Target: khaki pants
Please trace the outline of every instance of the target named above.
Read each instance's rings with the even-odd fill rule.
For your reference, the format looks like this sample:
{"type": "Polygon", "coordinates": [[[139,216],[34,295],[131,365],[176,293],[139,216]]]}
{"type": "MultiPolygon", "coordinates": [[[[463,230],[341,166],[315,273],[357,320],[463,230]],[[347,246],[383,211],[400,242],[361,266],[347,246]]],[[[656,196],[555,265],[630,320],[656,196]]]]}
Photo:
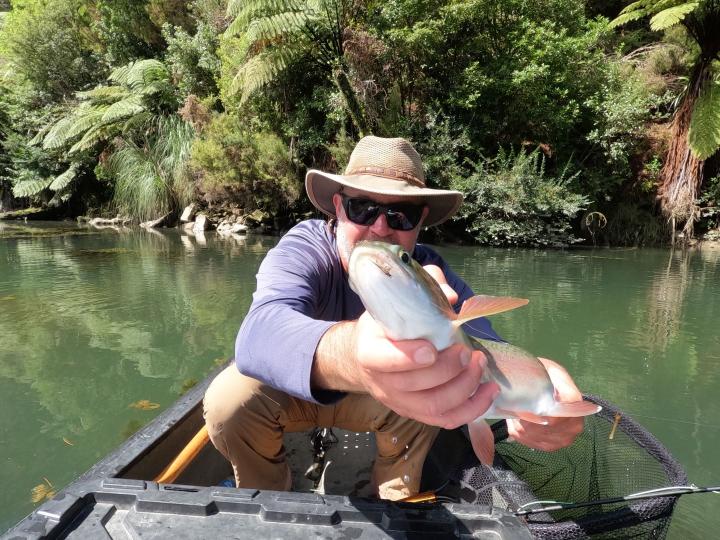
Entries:
{"type": "Polygon", "coordinates": [[[350,394],[335,405],[319,405],[296,398],[239,373],[235,365],[231,365],[218,375],[207,390],[204,401],[204,414],[211,440],[215,446],[232,464],[237,486],[271,490],[289,490],[291,486],[291,473],[286,461],[282,433],[307,431],[314,427],[336,427],[357,432],[375,431],[377,452],[371,478],[380,498],[395,500],[418,493],[424,460],[438,432],[438,428],[401,417],[366,394],[350,394]]]}

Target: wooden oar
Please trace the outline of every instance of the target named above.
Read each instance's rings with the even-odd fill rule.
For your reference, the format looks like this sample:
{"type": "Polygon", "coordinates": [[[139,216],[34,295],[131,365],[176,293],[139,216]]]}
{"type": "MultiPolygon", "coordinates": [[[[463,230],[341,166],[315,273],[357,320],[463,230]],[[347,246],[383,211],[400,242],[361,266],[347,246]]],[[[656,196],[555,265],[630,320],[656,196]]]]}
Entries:
{"type": "Polygon", "coordinates": [[[173,483],[178,477],[197,456],[209,440],[209,435],[206,427],[204,424],[189,442],[172,461],[153,481],[160,483],[173,483]]]}

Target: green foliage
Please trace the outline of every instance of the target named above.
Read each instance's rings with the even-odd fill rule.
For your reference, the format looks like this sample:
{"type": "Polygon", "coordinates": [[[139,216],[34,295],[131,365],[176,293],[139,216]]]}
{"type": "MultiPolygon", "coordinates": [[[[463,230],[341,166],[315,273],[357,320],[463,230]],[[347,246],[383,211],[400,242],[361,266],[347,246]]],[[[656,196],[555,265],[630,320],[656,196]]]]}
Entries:
{"type": "Polygon", "coordinates": [[[324,78],[333,81],[342,96],[348,114],[361,134],[367,132],[368,127],[364,109],[349,77],[345,46],[347,37],[363,11],[360,5],[346,0],[319,0],[298,2],[294,0],[260,0],[248,3],[241,0],[229,0],[227,13],[232,20],[224,35],[228,38],[239,38],[237,57],[239,64],[230,89],[232,93],[239,93],[241,104],[260,89],[275,81],[292,66],[302,59],[323,67],[324,78]]]}
{"type": "Polygon", "coordinates": [[[59,99],[102,79],[105,72],[92,35],[87,31],[91,23],[84,0],[27,0],[14,2],[12,11],[7,14],[0,35],[0,53],[12,68],[14,74],[30,82],[35,90],[47,94],[50,99],[59,99]]]}
{"type": "Polygon", "coordinates": [[[595,177],[596,182],[589,182],[593,176],[585,176],[583,186],[583,192],[597,198],[604,197],[631,174],[630,159],[637,154],[658,98],[650,93],[641,78],[633,71],[617,62],[609,65],[608,78],[600,87],[595,95],[586,102],[596,113],[593,127],[586,136],[588,140],[596,145],[606,165],[605,173],[595,177]]]}
{"type": "Polygon", "coordinates": [[[143,220],[156,218],[189,202],[193,189],[186,168],[195,131],[191,126],[177,117],[173,116],[155,120],[156,126],[141,143],[127,141],[113,153],[107,164],[108,175],[115,180],[114,204],[119,212],[143,220]]]}
{"type": "Polygon", "coordinates": [[[237,117],[227,114],[218,114],[193,144],[191,165],[201,177],[199,187],[210,198],[218,194],[231,196],[247,209],[259,209],[275,213],[293,204],[300,195],[300,184],[287,147],[277,136],[265,131],[251,132],[237,117]]]}
{"type": "Polygon", "coordinates": [[[570,222],[575,215],[587,205],[588,199],[570,190],[568,185],[579,173],[567,177],[567,170],[554,178],[545,174],[545,159],[539,151],[528,153],[511,151],[507,152],[501,149],[495,159],[471,163],[472,171],[467,177],[456,178],[451,187],[464,192],[465,202],[456,218],[465,224],[469,233],[480,243],[497,246],[512,245],[563,247],[578,241],[573,235],[570,222]]]}
{"type": "Polygon", "coordinates": [[[79,93],[80,103],[65,116],[51,126],[43,138],[43,149],[67,149],[67,155],[71,157],[81,152],[88,151],[100,143],[105,143],[116,136],[137,130],[142,131],[154,115],[161,114],[164,110],[177,108],[177,98],[170,80],[170,73],[162,63],[156,60],[141,60],[116,69],[109,75],[109,81],[117,84],[110,86],[100,86],[92,90],[79,93]]]}
{"type": "Polygon", "coordinates": [[[192,94],[202,97],[218,93],[216,80],[220,75],[220,60],[216,53],[219,43],[219,36],[215,29],[208,23],[200,22],[194,35],[190,34],[182,28],[167,24],[163,26],[163,35],[168,45],[165,54],[165,61],[177,82],[178,89],[183,97],[192,94]]]}
{"type": "Polygon", "coordinates": [[[108,64],[113,65],[125,64],[143,58],[150,58],[158,55],[161,50],[162,40],[159,29],[151,20],[147,10],[148,0],[97,0],[95,8],[97,13],[94,29],[105,46],[105,57],[108,64]]]}
{"type": "Polygon", "coordinates": [[[705,160],[714,154],[720,146],[720,78],[715,80],[709,80],[702,90],[693,110],[688,136],[688,140],[691,147],[698,159],[705,160]]]}
{"type": "MultiPolygon", "coordinates": [[[[688,145],[697,159],[704,160],[713,155],[720,147],[720,94],[717,90],[717,73],[715,64],[720,58],[720,43],[716,38],[720,15],[720,6],[715,2],[706,0],[691,2],[679,0],[638,0],[625,7],[617,18],[611,22],[611,26],[620,26],[641,18],[650,17],[650,27],[656,31],[664,30],[681,25],[685,27],[690,38],[701,49],[692,71],[692,76],[688,85],[689,90],[682,99],[689,101],[692,107],[692,118],[687,137],[688,145]],[[699,84],[699,93],[695,94],[695,84],[699,84]],[[705,78],[708,72],[711,80],[699,80],[705,78]]],[[[668,174],[670,178],[681,175],[679,170],[668,174]]],[[[693,177],[692,182],[698,182],[693,177]]]]}

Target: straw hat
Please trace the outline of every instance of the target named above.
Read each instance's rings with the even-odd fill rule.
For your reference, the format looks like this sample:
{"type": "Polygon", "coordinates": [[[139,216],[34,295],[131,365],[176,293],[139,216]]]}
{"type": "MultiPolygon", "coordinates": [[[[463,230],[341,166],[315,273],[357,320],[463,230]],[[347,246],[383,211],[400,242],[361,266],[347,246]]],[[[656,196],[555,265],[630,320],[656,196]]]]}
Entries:
{"type": "Polygon", "coordinates": [[[312,203],[320,210],[330,216],[335,216],[335,209],[332,200],[333,195],[346,187],[366,193],[368,197],[375,195],[397,195],[410,200],[414,199],[428,206],[429,212],[424,222],[424,226],[436,225],[450,218],[459,208],[463,198],[461,192],[427,188],[420,156],[410,143],[402,138],[383,138],[372,136],[366,136],[359,141],[351,155],[344,174],[338,175],[312,169],[308,170],[305,181],[306,191],[312,203]]]}

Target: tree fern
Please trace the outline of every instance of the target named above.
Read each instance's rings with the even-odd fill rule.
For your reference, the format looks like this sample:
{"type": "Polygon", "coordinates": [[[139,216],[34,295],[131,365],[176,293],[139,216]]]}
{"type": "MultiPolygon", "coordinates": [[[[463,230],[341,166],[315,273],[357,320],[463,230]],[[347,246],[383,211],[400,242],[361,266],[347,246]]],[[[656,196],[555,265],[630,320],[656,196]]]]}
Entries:
{"type": "Polygon", "coordinates": [[[720,146],[720,82],[711,79],[702,91],[695,105],[691,119],[688,138],[691,149],[698,159],[705,160],[714,154],[720,146]]]}
{"type": "Polygon", "coordinates": [[[50,183],[48,187],[53,191],[58,191],[65,190],[76,177],[81,165],[77,162],[73,162],[68,169],[68,170],[58,176],[50,183]]]}
{"type": "Polygon", "coordinates": [[[699,6],[699,2],[688,2],[676,6],[665,9],[654,15],[650,20],[651,29],[655,31],[661,31],[676,25],[680,23],[688,14],[696,10],[699,6]]]}
{"type": "Polygon", "coordinates": [[[38,194],[49,187],[53,180],[53,178],[30,178],[32,179],[20,180],[13,187],[13,195],[16,197],[30,197],[38,194]]]}
{"type": "Polygon", "coordinates": [[[254,56],[243,65],[234,78],[232,82],[232,91],[237,92],[241,92],[241,102],[245,101],[256,91],[272,81],[290,65],[292,61],[298,55],[298,51],[286,50],[278,48],[267,49],[254,56]]]}
{"type": "Polygon", "coordinates": [[[346,31],[353,26],[353,17],[361,13],[360,4],[345,0],[229,0],[226,12],[231,21],[224,37],[240,37],[239,52],[242,62],[230,86],[230,92],[241,94],[241,104],[262,87],[272,82],[298,58],[302,56],[314,59],[341,93],[349,115],[361,134],[367,129],[367,122],[364,109],[348,79],[347,66],[344,49],[346,31]]]}

